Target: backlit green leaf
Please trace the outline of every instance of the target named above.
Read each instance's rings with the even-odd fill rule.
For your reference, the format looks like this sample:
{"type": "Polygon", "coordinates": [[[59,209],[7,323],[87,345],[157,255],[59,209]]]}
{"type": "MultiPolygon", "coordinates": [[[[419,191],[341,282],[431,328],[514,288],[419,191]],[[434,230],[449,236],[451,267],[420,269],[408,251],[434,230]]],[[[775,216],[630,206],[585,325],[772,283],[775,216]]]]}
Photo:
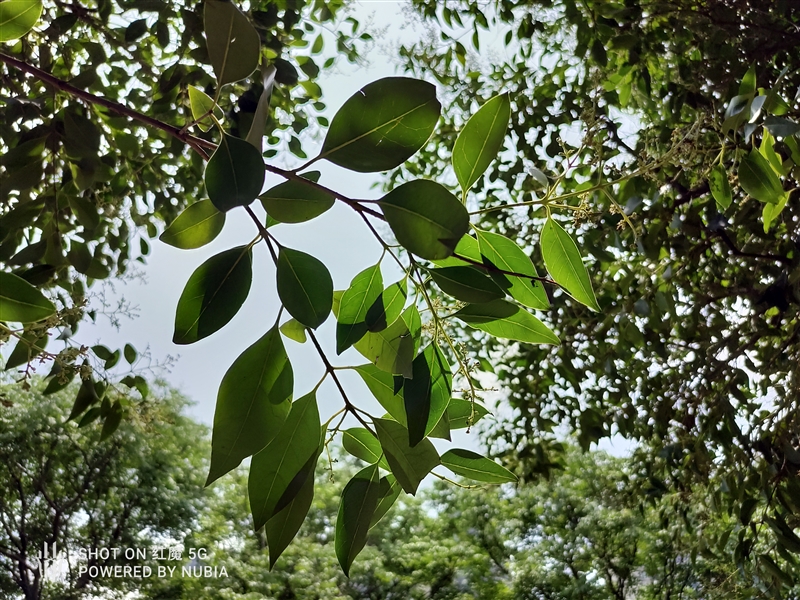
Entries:
{"type": "Polygon", "coordinates": [[[330,195],[309,184],[293,180],[278,185],[264,192],[260,197],[264,209],[273,218],[284,223],[299,223],[313,219],[325,212],[333,206],[335,199],[330,195]]]}
{"type": "Polygon", "coordinates": [[[377,332],[368,332],[359,341],[354,344],[355,349],[380,369],[391,374],[398,374],[407,377],[411,377],[413,356],[415,351],[414,344],[414,337],[403,319],[397,319],[392,325],[385,329],[377,332]]]}
{"type": "Polygon", "coordinates": [[[784,193],[780,180],[768,162],[757,150],[753,149],[750,154],[742,158],[738,171],[739,182],[744,191],[752,197],[762,202],[773,204],[779,203],[784,193]]]}
{"type": "Polygon", "coordinates": [[[336,348],[337,354],[340,354],[364,336],[367,332],[366,316],[369,309],[380,297],[383,287],[380,263],[366,269],[354,277],[341,299],[337,317],[336,348]]]}
{"type": "Polygon", "coordinates": [[[211,116],[212,112],[219,121],[223,118],[221,109],[215,104],[213,99],[204,92],[193,86],[188,86],[188,93],[193,120],[197,122],[198,127],[203,131],[207,131],[214,126],[214,121],[211,116]]]}
{"type": "Polygon", "coordinates": [[[17,39],[23,36],[32,29],[40,17],[43,9],[42,0],[3,0],[0,4],[0,42],[8,41],[17,39]]]}
{"type": "Polygon", "coordinates": [[[397,395],[394,391],[394,375],[381,370],[372,364],[367,364],[354,367],[354,369],[361,377],[375,398],[388,413],[397,421],[404,425],[406,421],[404,402],[401,390],[397,395]]]}
{"type": "Polygon", "coordinates": [[[475,328],[500,338],[510,339],[533,344],[557,344],[561,342],[556,335],[538,319],[518,306],[505,300],[497,300],[490,303],[469,305],[456,312],[455,316],[471,327],[475,328]]]}
{"type": "Polygon", "coordinates": [[[213,241],[221,231],[225,222],[225,214],[217,210],[210,200],[205,199],[197,202],[185,209],[159,237],[162,242],[181,249],[193,249],[198,248],[213,241]]]}
{"type": "Polygon", "coordinates": [[[315,394],[311,393],[295,401],[280,430],[270,443],[253,456],[249,473],[248,486],[249,498],[254,524],[254,529],[258,530],[271,518],[292,501],[307,477],[313,477],[313,472],[307,472],[307,466],[313,457],[315,464],[320,444],[320,419],[315,394]],[[305,469],[305,478],[293,489],[292,484],[305,469]]]}
{"type": "Polygon", "coordinates": [[[510,104],[509,95],[505,93],[490,99],[471,117],[460,132],[453,148],[452,160],[457,179],[464,193],[468,190],[485,171],[501,150],[508,126],[510,115],[510,104]]]}
{"type": "Polygon", "coordinates": [[[252,250],[246,246],[240,246],[220,253],[210,258],[194,271],[187,283],[178,302],[173,339],[174,344],[190,344],[211,335],[229,322],[242,306],[249,292],[252,278],[252,250]]]}
{"type": "Polygon", "coordinates": [[[464,206],[440,184],[426,180],[415,180],[403,184],[391,191],[378,202],[397,240],[409,251],[423,258],[433,260],[446,258],[451,255],[460,239],[468,230],[469,216],[464,206]]]}
{"type": "Polygon", "coordinates": [[[295,319],[290,319],[280,326],[280,330],[283,335],[296,342],[301,343],[305,343],[307,339],[306,331],[306,327],[304,326],[295,319]]]}
{"type": "Polygon", "coordinates": [[[716,165],[711,171],[709,175],[709,187],[712,195],[720,209],[724,210],[728,208],[732,201],[732,195],[727,173],[726,169],[721,165],[716,165]]]}
{"type": "Polygon", "coordinates": [[[349,571],[353,561],[365,545],[371,521],[378,504],[380,490],[378,464],[365,468],[356,474],[346,485],[342,493],[336,525],[335,534],[335,549],[338,560],[346,576],[349,576],[349,571]]]}
{"type": "Polygon", "coordinates": [[[436,466],[440,463],[439,456],[430,440],[424,439],[412,449],[408,442],[408,430],[399,423],[385,419],[375,419],[374,424],[380,442],[393,474],[406,492],[414,496],[422,479],[436,466]]]}
{"type": "Polygon", "coordinates": [[[262,151],[262,141],[265,134],[266,124],[269,113],[270,98],[276,73],[276,67],[271,64],[264,64],[261,69],[262,83],[263,90],[260,96],[246,140],[260,152],[262,151]]]}
{"type": "Polygon", "coordinates": [[[303,325],[315,329],[326,320],[331,311],[333,296],[333,284],[331,276],[324,264],[314,257],[303,252],[282,247],[278,258],[277,269],[277,289],[281,301],[289,313],[303,325]]]}
{"type": "Polygon", "coordinates": [[[261,41],[257,32],[246,17],[231,1],[207,0],[204,4],[204,24],[209,58],[220,86],[246,78],[256,69],[260,55],[261,41]]]}
{"type": "MultiPolygon", "coordinates": [[[[477,230],[479,250],[483,262],[499,269],[532,277],[539,276],[529,256],[512,240],[499,234],[477,230]]],[[[546,292],[540,281],[517,276],[498,273],[492,273],[494,279],[505,292],[522,304],[531,308],[545,310],[550,306],[546,292]]]]}
{"type": "Polygon", "coordinates": [[[471,451],[462,449],[451,449],[441,456],[441,464],[456,474],[478,481],[486,483],[498,484],[517,481],[517,477],[505,468],[491,460],[471,451]]]}
{"type": "Polygon", "coordinates": [[[561,286],[575,299],[596,311],[600,310],[586,269],[577,246],[572,238],[559,223],[549,217],[543,227],[540,241],[544,263],[553,280],[561,286]]]}
{"type": "MultiPolygon", "coordinates": [[[[264,164],[260,152],[243,140],[224,133],[218,147],[207,164],[204,179],[210,200],[219,211],[225,212],[237,206],[247,206],[261,193],[265,177],[264,164]]],[[[218,3],[218,0],[208,0],[212,3],[218,3]]]]}
{"type": "Polygon", "coordinates": [[[433,84],[413,79],[400,77],[389,77],[368,84],[347,100],[334,117],[325,139],[320,157],[351,170],[361,172],[372,172],[383,171],[397,167],[419,150],[429,138],[439,118],[440,108],[433,84]]]}
{"type": "Polygon", "coordinates": [[[456,257],[456,255],[469,259],[474,262],[481,263],[482,261],[477,239],[469,235],[464,235],[459,241],[455,248],[453,255],[443,259],[433,261],[435,265],[440,267],[455,266],[465,266],[473,264],[469,262],[456,257]]]}
{"type": "Polygon", "coordinates": [[[476,423],[482,418],[490,412],[480,403],[467,400],[453,398],[448,405],[446,413],[448,416],[451,429],[460,429],[465,428],[476,423]]]}
{"type": "Polygon", "coordinates": [[[345,450],[354,456],[371,464],[378,463],[380,467],[388,471],[390,469],[384,457],[379,441],[367,430],[363,428],[351,428],[342,432],[342,444],[345,450]]]}
{"type": "Polygon", "coordinates": [[[27,323],[39,321],[55,314],[56,308],[40,291],[23,279],[11,273],[0,272],[0,321],[27,323]]]}
{"type": "Polygon", "coordinates": [[[290,411],[293,386],[293,371],[277,328],[275,326],[240,355],[226,373],[219,388],[213,426],[211,464],[206,486],[239,465],[243,459],[260,451],[278,435],[290,411]]]}
{"type": "Polygon", "coordinates": [[[370,523],[370,528],[374,527],[387,513],[395,503],[401,492],[402,488],[391,473],[380,479],[379,497],[379,501],[370,523]]]}
{"type": "Polygon", "coordinates": [[[294,538],[305,520],[314,498],[314,483],[313,468],[317,465],[315,460],[309,475],[305,479],[296,496],[281,510],[267,522],[265,530],[269,549],[270,569],[272,569],[282,553],[294,538]]]}
{"type": "Polygon", "coordinates": [[[380,331],[392,324],[399,318],[405,306],[407,295],[407,287],[406,280],[404,279],[387,287],[373,303],[368,310],[366,316],[365,320],[368,330],[374,332],[380,331]]]}
{"type": "Polygon", "coordinates": [[[446,358],[434,341],[414,359],[412,378],[406,380],[403,387],[404,404],[409,436],[409,445],[414,448],[439,422],[447,407],[452,389],[452,375],[446,358]]]}
{"type": "Polygon", "coordinates": [[[492,279],[474,267],[468,266],[453,266],[429,270],[429,273],[440,289],[447,294],[461,301],[477,303],[487,302],[504,297],[505,293],[492,279]]]}

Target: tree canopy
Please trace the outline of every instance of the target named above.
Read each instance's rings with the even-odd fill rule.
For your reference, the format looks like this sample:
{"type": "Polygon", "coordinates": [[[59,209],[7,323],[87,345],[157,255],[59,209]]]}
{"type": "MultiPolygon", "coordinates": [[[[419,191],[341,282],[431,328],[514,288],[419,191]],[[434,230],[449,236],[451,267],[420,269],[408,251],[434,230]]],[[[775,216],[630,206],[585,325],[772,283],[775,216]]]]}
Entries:
{"type": "MultiPolygon", "coordinates": [[[[375,523],[403,493],[414,495],[429,472],[448,480],[439,467],[487,484],[549,474],[558,463],[557,425],[574,429],[583,448],[613,433],[639,441],[646,498],[672,497],[688,528],[705,526],[693,503],[739,518],[709,538],[709,553],[733,552],[745,584],[778,597],[796,572],[800,453],[798,449],[796,190],[797,139],[795,9],[785,4],[730,9],[727,2],[498,2],[487,10],[474,3],[412,3],[440,28],[436,42],[402,49],[414,78],[389,76],[355,91],[329,123],[317,116],[323,147],[309,159],[296,135],[310,124],[318,97],[316,57],[327,43],[319,28],[334,20],[342,2],[261,2],[243,11],[235,3],[207,0],[197,7],[135,2],[86,6],[0,1],[0,39],[13,42],[4,61],[2,216],[0,319],[5,337],[18,340],[9,362],[18,367],[35,358],[54,361],[48,391],[57,390],[78,372],[82,380],[70,418],[100,419],[110,435],[127,407],[108,394],[124,386],[148,394],[143,378],[107,374],[122,356],[133,363],[135,348],[70,348],[54,355],[43,348],[55,327],[67,339],[82,317],[87,285],[123,270],[137,236],[142,259],[153,236],[179,248],[194,249],[216,238],[230,210],[248,212],[256,236],[207,260],[189,275],[177,307],[173,342],[187,345],[212,335],[233,319],[263,272],[252,268],[252,247],[261,242],[269,248],[282,309],[262,337],[233,360],[218,392],[208,484],[251,457],[248,489],[255,528],[265,527],[272,565],[298,531],[314,499],[314,465],[328,442],[341,432],[345,449],[369,463],[342,488],[335,542],[338,561],[347,575],[375,523]],[[282,223],[306,223],[339,201],[356,212],[405,276],[387,285],[379,264],[366,267],[348,284],[333,281],[323,260],[280,243],[282,223]],[[465,449],[452,448],[440,455],[429,439],[472,426],[488,411],[480,402],[480,369],[494,371],[510,392],[514,415],[489,432],[508,468],[465,449]],[[342,396],[342,410],[322,424],[313,387],[298,394],[283,339],[312,344],[342,396]],[[326,186],[312,166],[322,159],[353,172],[391,172],[383,197],[365,201],[326,186]],[[488,27],[505,31],[506,57],[485,68],[461,40],[471,32],[475,51],[488,27]],[[336,373],[353,368],[388,414],[374,416],[354,405],[336,373]],[[336,353],[354,347],[368,362],[342,368],[326,352],[314,331],[334,314],[336,353]],[[274,164],[282,144],[307,161],[292,171],[274,164]],[[266,172],[286,180],[263,191],[266,172]],[[76,72],[87,56],[93,68],[76,72]]],[[[353,60],[365,38],[351,18],[351,36],[336,32],[337,50],[353,60]]]]}

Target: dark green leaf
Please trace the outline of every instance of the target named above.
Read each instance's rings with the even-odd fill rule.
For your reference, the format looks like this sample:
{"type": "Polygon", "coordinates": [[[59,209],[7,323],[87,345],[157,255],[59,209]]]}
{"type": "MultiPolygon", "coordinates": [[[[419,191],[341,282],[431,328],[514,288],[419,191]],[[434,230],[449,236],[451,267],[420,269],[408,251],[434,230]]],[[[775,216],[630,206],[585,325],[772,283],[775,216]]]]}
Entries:
{"type": "Polygon", "coordinates": [[[395,421],[384,419],[375,419],[374,423],[378,437],[393,474],[406,492],[414,496],[422,479],[436,466],[440,463],[439,456],[430,440],[424,439],[412,449],[408,443],[408,433],[407,429],[395,421]]]}
{"type": "MultiPolygon", "coordinates": [[[[237,206],[247,206],[261,194],[265,176],[264,164],[260,152],[244,140],[224,134],[218,147],[207,164],[204,179],[210,200],[219,211],[225,212],[237,206]]],[[[219,3],[218,0],[207,0],[211,3],[219,3]]]]}
{"type": "Polygon", "coordinates": [[[429,270],[430,275],[442,291],[455,298],[465,302],[480,303],[487,302],[504,297],[505,293],[493,280],[474,267],[468,266],[453,266],[429,270]]]}
{"type": "Polygon", "coordinates": [[[456,474],[478,481],[486,483],[498,484],[517,481],[517,477],[500,465],[491,460],[471,451],[463,449],[451,449],[441,456],[441,464],[456,474]]]}
{"type": "Polygon", "coordinates": [[[135,42],[147,33],[147,23],[146,19],[139,19],[130,23],[126,29],[125,34],[125,40],[128,44],[135,42]]]}
{"type": "Polygon", "coordinates": [[[228,370],[222,380],[217,399],[213,428],[211,465],[206,485],[233,469],[246,457],[260,451],[278,434],[290,410],[293,385],[293,371],[277,328],[273,327],[261,338],[243,352],[228,370]]]}
{"type": "Polygon", "coordinates": [[[207,0],[204,4],[204,25],[207,41],[208,55],[220,86],[246,78],[256,69],[260,55],[261,41],[257,32],[246,17],[231,1],[207,0]]]}
{"type": "Polygon", "coordinates": [[[197,202],[185,209],[159,237],[162,242],[181,249],[193,249],[198,248],[213,241],[221,231],[225,222],[225,213],[219,212],[210,200],[205,199],[197,202]]]}
{"type": "Polygon", "coordinates": [[[405,411],[409,436],[409,446],[414,447],[428,435],[439,422],[447,407],[452,389],[452,375],[446,358],[434,341],[413,360],[413,376],[404,383],[403,394],[405,411]]]}
{"type": "Polygon", "coordinates": [[[407,287],[406,280],[404,279],[391,285],[385,289],[370,307],[367,312],[365,320],[368,330],[372,332],[380,331],[392,324],[399,318],[405,306],[407,295],[407,287]]]}
{"type": "Polygon", "coordinates": [[[369,309],[379,298],[383,287],[380,263],[366,269],[354,277],[349,287],[344,293],[341,299],[337,317],[336,348],[337,354],[340,354],[363,337],[367,332],[366,316],[369,309]]]}
{"type": "Polygon", "coordinates": [[[744,191],[752,197],[762,202],[773,204],[779,203],[784,194],[780,180],[768,162],[757,150],[753,149],[750,154],[744,157],[740,163],[738,172],[739,182],[744,191]]]}
{"type": "Polygon", "coordinates": [[[130,344],[126,343],[123,350],[125,359],[128,363],[132,365],[136,361],[137,355],[136,349],[130,344]]]}
{"type": "Polygon", "coordinates": [[[194,271],[181,294],[177,307],[173,342],[177,344],[190,344],[211,335],[229,322],[236,314],[244,302],[249,292],[252,278],[252,253],[250,247],[242,246],[220,253],[210,258],[194,271]]]}
{"type": "Polygon", "coordinates": [[[456,176],[464,194],[485,171],[501,150],[508,126],[510,115],[510,102],[508,94],[504,93],[488,100],[468,121],[460,132],[453,148],[452,161],[456,176]]]}
{"type": "Polygon", "coordinates": [[[268,214],[278,221],[285,223],[298,223],[310,220],[322,214],[333,206],[335,199],[330,195],[311,185],[295,180],[291,180],[278,185],[264,192],[260,197],[263,207],[268,214]]]}
{"type": "Polygon", "coordinates": [[[0,272],[0,321],[27,323],[39,321],[55,314],[56,309],[52,302],[46,299],[40,291],[23,279],[11,273],[0,272]]]}
{"type": "Polygon", "coordinates": [[[335,537],[335,549],[338,560],[346,576],[349,576],[349,571],[353,561],[364,547],[372,518],[378,505],[380,488],[378,464],[367,467],[357,473],[346,485],[343,491],[336,524],[335,537]]]}
{"type": "Polygon", "coordinates": [[[36,23],[41,15],[43,8],[41,0],[5,0],[0,3],[0,42],[4,42],[17,39],[25,35],[36,23]]]}
{"type": "Polygon", "coordinates": [[[315,394],[311,393],[295,401],[279,432],[268,445],[254,455],[251,462],[248,483],[249,498],[254,524],[254,529],[258,530],[292,500],[302,486],[291,489],[291,484],[299,475],[304,474],[302,485],[307,477],[313,477],[313,472],[307,472],[307,467],[312,458],[315,464],[320,444],[320,419],[315,394]]]}
{"type": "Polygon", "coordinates": [[[315,329],[326,320],[331,311],[333,298],[333,284],[331,276],[324,264],[314,257],[300,251],[282,247],[277,261],[277,290],[281,301],[291,315],[299,322],[307,327],[315,329]]]}
{"type": "Polygon", "coordinates": [[[595,311],[600,310],[586,269],[577,246],[572,238],[559,223],[549,217],[542,230],[541,239],[542,256],[546,267],[552,278],[572,296],[577,300],[595,311]]]}
{"type": "Polygon", "coordinates": [[[78,417],[92,405],[100,400],[97,394],[93,380],[90,377],[83,380],[76,396],[68,421],[72,420],[78,417]]]}
{"type": "Polygon", "coordinates": [[[269,548],[270,568],[271,570],[282,553],[294,538],[305,520],[312,503],[314,495],[314,488],[313,465],[312,470],[291,502],[266,523],[266,534],[269,548]]]}
{"type": "Polygon", "coordinates": [[[46,348],[49,338],[48,334],[41,335],[41,333],[28,332],[23,333],[7,360],[5,364],[5,371],[27,363],[37,356],[46,348]]]}
{"type": "Polygon", "coordinates": [[[556,335],[538,319],[518,306],[504,300],[497,300],[490,303],[469,305],[458,311],[455,316],[471,327],[481,330],[497,337],[537,344],[557,344],[561,342],[556,335]]]}
{"type": "Polygon", "coordinates": [[[118,428],[121,422],[124,412],[119,401],[115,401],[109,413],[105,418],[101,432],[100,441],[104,440],[111,436],[118,428]]]}
{"type": "Polygon", "coordinates": [[[351,170],[362,172],[372,172],[383,171],[397,167],[419,150],[429,138],[439,118],[440,106],[435,93],[435,87],[427,82],[401,77],[389,77],[370,83],[346,101],[334,117],[325,139],[320,157],[351,170]]]}
{"type": "Polygon", "coordinates": [[[794,122],[788,119],[774,116],[769,116],[764,121],[764,127],[774,136],[783,138],[788,137],[800,132],[800,124],[794,122]]]}
{"type": "MultiPolygon", "coordinates": [[[[512,240],[499,234],[477,230],[479,253],[484,263],[502,270],[532,277],[539,277],[531,260],[519,246],[512,240]]],[[[520,303],[531,308],[545,310],[550,306],[546,292],[540,281],[517,276],[494,273],[493,276],[503,290],[520,303]]]]}
{"type": "Polygon", "coordinates": [[[391,191],[378,202],[397,240],[409,251],[423,258],[434,260],[446,258],[452,254],[458,242],[467,231],[469,224],[469,216],[464,206],[440,184],[426,180],[416,180],[405,183],[391,191]]]}

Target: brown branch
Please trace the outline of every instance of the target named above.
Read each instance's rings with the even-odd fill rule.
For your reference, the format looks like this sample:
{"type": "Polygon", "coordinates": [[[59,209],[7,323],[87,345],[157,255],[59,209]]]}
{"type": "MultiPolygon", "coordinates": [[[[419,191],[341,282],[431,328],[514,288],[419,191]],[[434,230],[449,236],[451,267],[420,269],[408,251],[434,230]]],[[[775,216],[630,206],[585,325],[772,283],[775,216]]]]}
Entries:
{"type": "Polygon", "coordinates": [[[4,53],[0,52],[0,61],[33,76],[43,82],[71,95],[114,112],[163,131],[185,143],[206,158],[209,156],[201,149],[216,149],[216,144],[192,135],[175,126],[160,121],[129,108],[115,101],[104,98],[77,88],[45,71],[17,59],[4,53]]]}

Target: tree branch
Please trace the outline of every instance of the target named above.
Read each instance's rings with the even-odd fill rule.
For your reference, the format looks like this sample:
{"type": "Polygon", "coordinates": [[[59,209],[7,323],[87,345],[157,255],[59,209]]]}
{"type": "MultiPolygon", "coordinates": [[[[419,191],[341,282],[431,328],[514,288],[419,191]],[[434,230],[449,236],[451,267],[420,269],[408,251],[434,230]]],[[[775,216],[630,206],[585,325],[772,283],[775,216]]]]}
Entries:
{"type": "Polygon", "coordinates": [[[17,59],[4,53],[0,52],[0,61],[6,64],[33,76],[41,81],[73,96],[102,107],[124,116],[161,130],[185,143],[207,159],[207,155],[202,149],[216,149],[216,144],[192,135],[175,126],[160,121],[129,108],[115,101],[104,98],[78,88],[56,77],[45,71],[17,59]]]}

